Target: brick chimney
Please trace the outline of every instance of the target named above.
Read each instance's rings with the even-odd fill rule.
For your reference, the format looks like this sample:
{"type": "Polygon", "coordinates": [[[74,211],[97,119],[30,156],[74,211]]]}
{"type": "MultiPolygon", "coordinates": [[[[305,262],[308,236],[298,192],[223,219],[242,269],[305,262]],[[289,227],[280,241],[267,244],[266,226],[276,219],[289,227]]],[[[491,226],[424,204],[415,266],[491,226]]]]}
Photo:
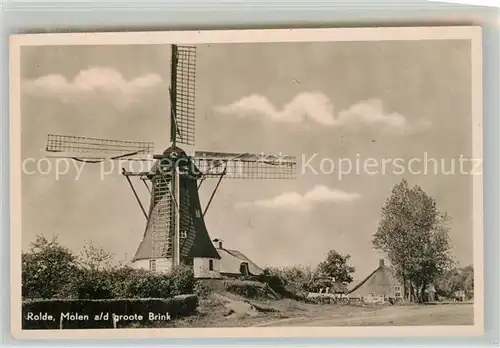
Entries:
{"type": "Polygon", "coordinates": [[[216,238],[212,240],[214,241],[212,242],[217,243],[217,247],[218,249],[222,249],[223,247],[223,240],[221,239],[216,238]]]}
{"type": "Polygon", "coordinates": [[[385,259],[380,259],[379,262],[379,267],[385,267],[384,260],[385,259]]]}

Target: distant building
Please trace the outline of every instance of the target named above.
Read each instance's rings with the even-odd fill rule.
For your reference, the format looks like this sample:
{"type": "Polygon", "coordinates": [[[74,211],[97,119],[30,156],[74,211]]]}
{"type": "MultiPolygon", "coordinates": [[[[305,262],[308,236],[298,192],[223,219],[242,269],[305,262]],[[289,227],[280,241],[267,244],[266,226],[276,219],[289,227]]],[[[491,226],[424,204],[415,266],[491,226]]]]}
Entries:
{"type": "MultiPolygon", "coordinates": [[[[212,278],[217,279],[223,276],[244,277],[263,274],[263,270],[241,252],[240,251],[223,248],[223,241],[220,239],[214,239],[212,244],[209,239],[207,243],[196,243],[196,248],[192,248],[197,252],[197,256],[192,258],[191,262],[185,263],[193,267],[194,276],[197,278],[212,278]]],[[[171,268],[171,260],[166,258],[152,260],[151,257],[152,252],[151,248],[152,244],[149,240],[145,240],[139,247],[132,263],[132,267],[137,268],[147,269],[158,272],[169,272],[171,268]]]]}
{"type": "Polygon", "coordinates": [[[377,268],[362,281],[351,290],[349,292],[349,298],[361,298],[365,301],[370,302],[384,302],[390,299],[402,299],[404,296],[404,290],[402,285],[395,277],[389,268],[385,265],[384,260],[379,260],[379,267],[377,268]]]}
{"type": "Polygon", "coordinates": [[[218,260],[218,271],[221,275],[230,276],[246,276],[259,275],[263,273],[263,269],[262,269],[241,252],[236,250],[227,249],[223,247],[223,241],[220,239],[214,239],[213,241],[216,245],[216,250],[220,256],[220,260],[218,260]]]}

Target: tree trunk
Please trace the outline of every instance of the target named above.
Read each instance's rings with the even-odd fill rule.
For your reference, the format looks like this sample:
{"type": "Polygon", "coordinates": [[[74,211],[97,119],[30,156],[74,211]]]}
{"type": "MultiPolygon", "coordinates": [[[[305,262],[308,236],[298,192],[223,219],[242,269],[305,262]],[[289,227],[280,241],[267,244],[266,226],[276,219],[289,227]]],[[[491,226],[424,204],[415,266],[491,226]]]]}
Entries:
{"type": "Polygon", "coordinates": [[[402,289],[402,295],[401,293],[403,300],[407,300],[406,295],[407,297],[406,284],[406,280],[403,276],[402,289]]]}
{"type": "Polygon", "coordinates": [[[422,295],[421,287],[420,283],[415,283],[414,288],[416,300],[416,302],[421,303],[422,303],[423,300],[422,295]]]}
{"type": "Polygon", "coordinates": [[[415,302],[416,302],[417,298],[417,297],[413,283],[414,282],[409,281],[409,293],[410,301],[415,302]]]}
{"type": "Polygon", "coordinates": [[[420,292],[421,301],[419,302],[421,303],[425,302],[426,298],[425,300],[425,290],[427,286],[425,283],[423,283],[420,292]]]}
{"type": "Polygon", "coordinates": [[[404,264],[403,266],[402,277],[402,291],[401,295],[403,300],[408,300],[408,297],[407,280],[405,276],[404,268],[404,264]]]}

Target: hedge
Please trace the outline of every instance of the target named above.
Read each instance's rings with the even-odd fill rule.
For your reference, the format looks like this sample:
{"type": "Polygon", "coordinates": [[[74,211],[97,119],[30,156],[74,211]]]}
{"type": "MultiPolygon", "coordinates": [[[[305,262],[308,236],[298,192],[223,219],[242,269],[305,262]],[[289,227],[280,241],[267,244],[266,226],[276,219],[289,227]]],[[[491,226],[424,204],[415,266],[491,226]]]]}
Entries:
{"type": "Polygon", "coordinates": [[[138,324],[144,326],[150,325],[154,323],[163,322],[190,315],[196,312],[198,304],[198,299],[196,295],[181,295],[166,299],[153,298],[143,299],[103,299],[99,300],[89,299],[64,299],[30,300],[23,301],[22,308],[22,329],[73,329],[114,328],[113,318],[116,318],[116,327],[125,327],[138,324]]]}
{"type": "Polygon", "coordinates": [[[249,281],[234,280],[230,281],[224,281],[224,287],[226,291],[251,299],[266,298],[266,292],[263,284],[253,281],[249,281]]]}

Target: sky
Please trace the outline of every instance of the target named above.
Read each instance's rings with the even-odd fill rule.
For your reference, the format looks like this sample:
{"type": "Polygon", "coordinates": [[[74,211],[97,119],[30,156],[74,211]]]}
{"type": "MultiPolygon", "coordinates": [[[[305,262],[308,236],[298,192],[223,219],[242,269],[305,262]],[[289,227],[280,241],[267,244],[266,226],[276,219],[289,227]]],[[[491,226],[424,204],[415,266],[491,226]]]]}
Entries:
{"type": "MultiPolygon", "coordinates": [[[[261,266],[316,265],[332,249],[351,256],[350,263],[356,268],[355,279],[362,279],[375,268],[381,255],[372,248],[371,240],[378,227],[381,208],[395,185],[404,179],[435,197],[439,209],[452,217],[450,234],[454,257],[459,265],[472,264],[472,176],[459,171],[459,157],[472,158],[470,43],[459,40],[426,41],[224,44],[197,45],[196,112],[196,145],[191,150],[285,154],[298,157],[297,178],[290,180],[224,180],[208,210],[206,222],[211,238],[223,238],[225,247],[239,250],[261,266]],[[382,173],[381,163],[384,159],[391,162],[382,173]],[[449,174],[453,160],[456,172],[449,174]],[[412,158],[421,159],[409,167],[412,158]],[[423,162],[427,159],[427,174],[423,162]],[[348,173],[349,162],[353,169],[348,173]]],[[[115,45],[111,46],[49,46],[23,47],[21,53],[21,102],[22,154],[25,164],[22,182],[23,250],[27,249],[38,234],[57,237],[60,243],[77,252],[89,241],[110,251],[120,260],[131,260],[143,236],[145,219],[117,163],[93,164],[46,161],[44,150],[48,133],[140,141],[155,141],[155,151],[162,152],[169,144],[169,117],[170,45],[115,45]],[[68,173],[57,176],[56,166],[68,173]]],[[[206,204],[217,182],[213,180],[201,187],[202,207],[206,204]]],[[[148,194],[141,182],[136,188],[146,203],[148,194]]]]}

